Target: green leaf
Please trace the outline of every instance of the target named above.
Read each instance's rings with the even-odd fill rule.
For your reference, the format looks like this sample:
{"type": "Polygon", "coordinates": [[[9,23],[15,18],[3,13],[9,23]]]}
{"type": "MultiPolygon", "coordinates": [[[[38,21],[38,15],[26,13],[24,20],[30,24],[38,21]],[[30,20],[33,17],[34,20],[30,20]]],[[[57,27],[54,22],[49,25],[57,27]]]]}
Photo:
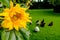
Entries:
{"type": "Polygon", "coordinates": [[[12,0],[14,4],[16,4],[16,0],[12,0]]]}
{"type": "Polygon", "coordinates": [[[3,30],[1,33],[1,40],[8,40],[10,32],[6,32],[6,30],[3,30]]]}
{"type": "Polygon", "coordinates": [[[23,37],[19,31],[15,31],[16,36],[17,40],[23,40],[23,37]]]}
{"type": "Polygon", "coordinates": [[[0,30],[0,40],[1,40],[1,34],[2,30],[0,30]]]}
{"type": "Polygon", "coordinates": [[[1,40],[6,40],[6,33],[4,29],[1,33],[1,40]]]}
{"type": "Polygon", "coordinates": [[[0,1],[0,2],[0,13],[3,12],[3,8],[4,10],[3,5],[2,1],[0,1]]]}
{"type": "Polygon", "coordinates": [[[21,3],[21,7],[26,8],[27,8],[26,4],[21,3]]]}
{"type": "Polygon", "coordinates": [[[20,30],[20,31],[23,36],[25,40],[29,40],[30,34],[31,33],[27,30],[23,28],[20,30]]]}
{"type": "Polygon", "coordinates": [[[9,38],[10,32],[6,32],[6,40],[10,39],[9,38]]]}
{"type": "Polygon", "coordinates": [[[2,13],[4,8],[0,8],[0,13],[2,13]]]}
{"type": "Polygon", "coordinates": [[[3,1],[1,0],[0,0],[1,3],[3,1]]]}
{"type": "Polygon", "coordinates": [[[14,31],[13,30],[11,31],[10,32],[9,40],[16,40],[16,37],[14,31]]]}
{"type": "Polygon", "coordinates": [[[10,6],[10,0],[2,0],[3,5],[5,5],[8,9],[10,6]]]}

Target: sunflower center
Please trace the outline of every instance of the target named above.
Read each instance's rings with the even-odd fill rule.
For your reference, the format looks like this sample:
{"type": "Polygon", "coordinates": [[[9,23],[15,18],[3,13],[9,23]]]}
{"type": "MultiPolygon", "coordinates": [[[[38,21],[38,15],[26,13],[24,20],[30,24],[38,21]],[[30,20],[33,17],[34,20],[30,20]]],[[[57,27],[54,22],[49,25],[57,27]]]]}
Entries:
{"type": "Polygon", "coordinates": [[[19,13],[15,13],[17,14],[12,16],[14,17],[11,17],[12,22],[13,21],[18,21],[16,20],[21,19],[21,14],[19,13]]]}
{"type": "Polygon", "coordinates": [[[13,18],[17,18],[16,14],[15,16],[14,14],[13,18]]]}

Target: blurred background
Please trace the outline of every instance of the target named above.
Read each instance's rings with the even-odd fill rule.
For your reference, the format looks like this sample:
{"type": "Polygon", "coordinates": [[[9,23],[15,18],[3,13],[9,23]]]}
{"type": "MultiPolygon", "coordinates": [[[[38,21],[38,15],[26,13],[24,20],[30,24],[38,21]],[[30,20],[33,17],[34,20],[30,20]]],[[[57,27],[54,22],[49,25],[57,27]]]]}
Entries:
{"type": "MultiPolygon", "coordinates": [[[[54,12],[60,12],[60,0],[11,0],[15,3],[13,4],[19,3],[24,7],[28,7],[30,9],[54,9],[54,12]]],[[[9,0],[0,0],[0,10],[1,8],[2,7],[9,7],[9,0]]]]}
{"type": "Polygon", "coordinates": [[[60,12],[60,0],[32,0],[32,6],[31,4],[30,9],[54,9],[55,12],[60,12]]]}
{"type": "MultiPolygon", "coordinates": [[[[18,3],[22,6],[21,7],[29,8],[28,13],[29,11],[31,18],[32,16],[32,24],[28,26],[30,26],[29,30],[30,28],[31,33],[30,40],[60,40],[60,0],[11,0],[15,3],[14,4],[18,3]],[[44,18],[44,22],[47,23],[43,26],[45,27],[38,26],[40,31],[38,32],[33,32],[36,26],[36,21],[38,20],[42,21],[44,18]],[[53,22],[53,25],[52,26],[48,26],[48,24],[51,22],[53,22]]],[[[0,0],[0,11],[1,13],[4,9],[5,8],[9,8],[10,7],[9,0],[0,0]]]]}

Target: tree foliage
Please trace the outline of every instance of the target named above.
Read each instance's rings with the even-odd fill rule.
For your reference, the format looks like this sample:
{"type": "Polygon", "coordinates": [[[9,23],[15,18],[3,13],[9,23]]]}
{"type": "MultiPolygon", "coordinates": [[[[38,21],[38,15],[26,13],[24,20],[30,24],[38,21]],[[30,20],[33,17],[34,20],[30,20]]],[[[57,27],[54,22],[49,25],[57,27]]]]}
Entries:
{"type": "Polygon", "coordinates": [[[60,0],[50,0],[50,4],[56,5],[60,5],[60,0]]]}

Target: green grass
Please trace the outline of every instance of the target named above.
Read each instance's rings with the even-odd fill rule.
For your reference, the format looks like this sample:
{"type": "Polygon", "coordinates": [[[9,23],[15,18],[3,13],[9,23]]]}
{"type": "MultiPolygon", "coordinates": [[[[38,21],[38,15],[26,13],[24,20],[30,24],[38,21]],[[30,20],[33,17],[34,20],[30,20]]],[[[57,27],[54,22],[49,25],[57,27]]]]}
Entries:
{"type": "Polygon", "coordinates": [[[52,9],[35,9],[33,10],[29,10],[30,14],[32,18],[32,22],[33,22],[31,26],[30,27],[31,34],[30,39],[31,40],[60,40],[60,13],[54,13],[52,9]],[[40,31],[36,33],[34,32],[33,31],[36,26],[36,22],[35,24],[36,20],[39,20],[37,19],[41,20],[45,19],[44,20],[46,24],[45,27],[39,27],[40,29],[40,31]],[[48,25],[52,20],[53,22],[53,26],[52,27],[48,26],[48,25]]]}

